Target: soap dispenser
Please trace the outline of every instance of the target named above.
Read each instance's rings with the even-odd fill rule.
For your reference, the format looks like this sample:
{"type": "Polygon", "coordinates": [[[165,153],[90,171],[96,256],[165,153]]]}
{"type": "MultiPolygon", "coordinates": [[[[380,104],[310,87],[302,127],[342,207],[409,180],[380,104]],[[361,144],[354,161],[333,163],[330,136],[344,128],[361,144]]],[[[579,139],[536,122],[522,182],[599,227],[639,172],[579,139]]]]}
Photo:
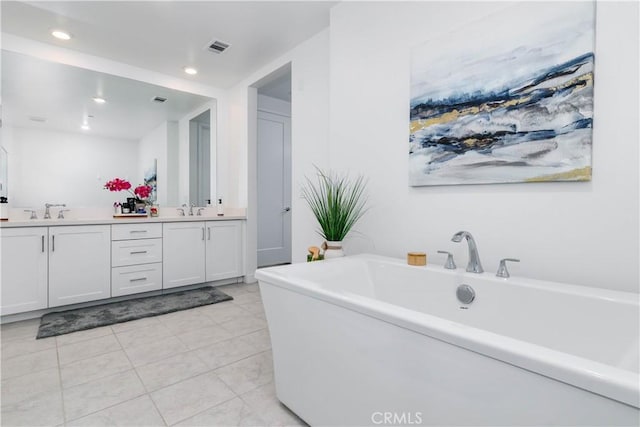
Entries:
{"type": "Polygon", "coordinates": [[[222,199],[218,199],[217,208],[217,216],[224,216],[224,207],[222,201],[222,199]]]}

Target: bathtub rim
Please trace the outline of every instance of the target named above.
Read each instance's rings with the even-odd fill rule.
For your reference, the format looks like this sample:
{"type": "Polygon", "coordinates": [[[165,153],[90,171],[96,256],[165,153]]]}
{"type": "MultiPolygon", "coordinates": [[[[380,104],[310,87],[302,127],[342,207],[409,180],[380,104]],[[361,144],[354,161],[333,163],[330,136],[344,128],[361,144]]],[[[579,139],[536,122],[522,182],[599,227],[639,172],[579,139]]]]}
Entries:
{"type": "MultiPolygon", "coordinates": [[[[261,286],[265,283],[345,308],[394,325],[518,367],[640,409],[640,386],[637,373],[574,355],[470,326],[353,293],[326,289],[307,279],[295,278],[297,283],[279,271],[296,266],[296,264],[272,267],[257,270],[255,276],[261,286]]],[[[550,291],[585,295],[638,306],[636,300],[628,301],[633,293],[586,287],[575,285],[518,278],[518,284],[548,289],[550,284],[559,285],[550,291]]],[[[355,259],[389,263],[409,268],[429,268],[407,266],[402,260],[378,255],[362,254],[342,258],[322,261],[340,263],[355,259]]],[[[444,273],[459,274],[463,277],[466,273],[452,270],[444,273]]]]}

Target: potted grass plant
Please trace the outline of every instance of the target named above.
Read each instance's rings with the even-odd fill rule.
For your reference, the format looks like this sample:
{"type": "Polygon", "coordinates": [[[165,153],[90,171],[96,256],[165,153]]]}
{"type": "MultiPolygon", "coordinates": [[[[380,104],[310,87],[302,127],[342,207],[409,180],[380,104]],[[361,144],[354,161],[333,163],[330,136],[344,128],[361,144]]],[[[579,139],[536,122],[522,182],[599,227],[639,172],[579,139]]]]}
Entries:
{"type": "Polygon", "coordinates": [[[326,173],[316,167],[318,180],[314,181],[306,177],[306,185],[302,187],[302,194],[309,205],[320,226],[317,232],[326,240],[323,244],[324,257],[328,258],[344,256],[342,248],[342,242],[358,220],[366,213],[366,205],[367,199],[365,194],[366,184],[364,177],[359,176],[353,180],[346,175],[340,175],[331,172],[326,173]]]}

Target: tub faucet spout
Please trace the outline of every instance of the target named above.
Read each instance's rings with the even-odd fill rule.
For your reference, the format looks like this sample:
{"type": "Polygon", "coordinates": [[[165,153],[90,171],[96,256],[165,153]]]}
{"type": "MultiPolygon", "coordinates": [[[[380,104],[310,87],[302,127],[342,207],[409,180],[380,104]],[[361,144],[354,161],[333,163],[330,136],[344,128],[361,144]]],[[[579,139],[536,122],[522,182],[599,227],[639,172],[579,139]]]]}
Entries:
{"type": "Polygon", "coordinates": [[[466,238],[468,244],[469,256],[469,261],[466,270],[467,272],[480,273],[484,271],[481,264],[478,252],[477,246],[473,237],[469,232],[465,231],[459,231],[450,239],[454,242],[460,242],[462,238],[466,238]]]}

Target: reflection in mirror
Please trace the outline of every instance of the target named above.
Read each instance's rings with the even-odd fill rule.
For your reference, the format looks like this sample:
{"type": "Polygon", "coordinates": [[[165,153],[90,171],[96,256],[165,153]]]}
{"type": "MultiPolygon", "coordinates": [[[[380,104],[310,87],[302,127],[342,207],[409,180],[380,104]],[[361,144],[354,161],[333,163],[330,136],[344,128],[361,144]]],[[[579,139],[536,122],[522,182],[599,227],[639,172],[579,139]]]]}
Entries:
{"type": "Polygon", "coordinates": [[[210,110],[208,110],[190,120],[189,127],[189,196],[191,203],[201,207],[206,206],[211,202],[210,183],[210,137],[211,133],[210,126],[210,110]]]}
{"type": "Polygon", "coordinates": [[[7,151],[0,145],[0,197],[8,198],[8,189],[7,185],[8,177],[8,158],[7,151]]]}
{"type": "Polygon", "coordinates": [[[188,179],[188,170],[179,170],[179,147],[188,143],[188,135],[180,135],[180,131],[193,116],[193,112],[210,108],[215,112],[215,100],[210,98],[116,76],[44,60],[2,49],[2,146],[7,150],[10,165],[7,180],[11,187],[11,206],[41,208],[45,202],[64,203],[72,207],[111,207],[113,203],[127,197],[124,193],[112,193],[102,188],[106,182],[117,177],[128,180],[135,186],[142,183],[150,167],[156,163],[157,181],[157,202],[162,206],[177,206],[180,200],[178,181],[188,179]]]}

